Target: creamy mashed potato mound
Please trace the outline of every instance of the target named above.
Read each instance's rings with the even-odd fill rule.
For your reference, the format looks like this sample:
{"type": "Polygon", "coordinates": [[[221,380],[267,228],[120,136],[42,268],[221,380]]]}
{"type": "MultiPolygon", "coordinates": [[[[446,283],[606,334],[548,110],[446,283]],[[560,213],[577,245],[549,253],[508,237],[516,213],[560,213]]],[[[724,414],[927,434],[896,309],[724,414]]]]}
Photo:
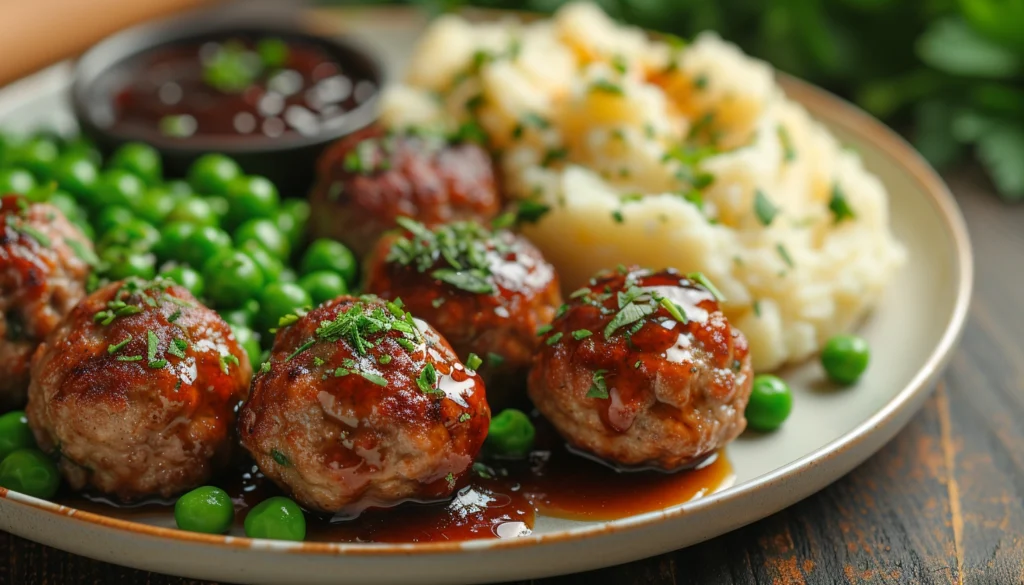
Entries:
{"type": "Polygon", "coordinates": [[[510,198],[536,201],[551,210],[522,229],[557,268],[567,292],[578,287],[599,270],[626,264],[704,272],[725,295],[724,312],[749,338],[756,370],[765,371],[808,358],[832,335],[849,330],[878,299],[891,275],[905,260],[905,251],[890,232],[886,190],[857,157],[780,90],[770,67],[709,32],[690,43],[652,39],[641,30],[617,24],[591,3],[567,4],[550,19],[526,24],[512,20],[476,25],[456,16],[442,16],[430,26],[412,57],[405,83],[386,92],[382,108],[383,123],[395,130],[482,131],[502,171],[505,192],[510,198]]]}

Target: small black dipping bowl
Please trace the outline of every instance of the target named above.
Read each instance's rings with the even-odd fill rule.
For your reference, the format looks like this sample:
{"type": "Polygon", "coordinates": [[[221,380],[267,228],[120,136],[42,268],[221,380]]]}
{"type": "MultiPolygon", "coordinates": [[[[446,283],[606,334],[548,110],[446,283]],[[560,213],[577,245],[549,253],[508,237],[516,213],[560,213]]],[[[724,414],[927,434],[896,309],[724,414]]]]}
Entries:
{"type": "Polygon", "coordinates": [[[296,19],[257,19],[207,13],[201,13],[138,26],[121,32],[94,46],[78,61],[72,86],[72,105],[82,132],[93,140],[106,155],[129,141],[141,141],[156,147],[163,156],[167,176],[184,176],[190,164],[201,155],[212,152],[223,153],[235,159],[247,174],[263,175],[274,181],[283,196],[305,196],[315,177],[315,161],[324,148],[341,137],[363,128],[376,120],[378,96],[384,80],[383,68],[371,53],[350,41],[310,34],[296,19]],[[184,138],[169,136],[152,127],[115,125],[115,99],[129,81],[146,70],[143,66],[159,53],[212,41],[220,42],[236,38],[252,42],[264,38],[273,38],[320,50],[338,64],[349,80],[367,80],[376,89],[362,92],[362,100],[335,116],[305,134],[292,129],[273,137],[261,133],[204,135],[201,131],[184,138]]]}

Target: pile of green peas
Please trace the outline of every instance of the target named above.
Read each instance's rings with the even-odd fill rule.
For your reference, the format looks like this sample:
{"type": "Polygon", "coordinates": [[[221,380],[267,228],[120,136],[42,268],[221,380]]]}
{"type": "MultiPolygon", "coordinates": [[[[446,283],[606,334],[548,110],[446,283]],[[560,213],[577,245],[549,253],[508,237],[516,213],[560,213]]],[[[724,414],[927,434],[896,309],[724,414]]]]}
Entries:
{"type": "Polygon", "coordinates": [[[53,203],[95,243],[98,259],[91,287],[133,276],[149,279],[159,275],[178,282],[226,319],[254,364],[258,364],[281,317],[349,292],[356,284],[359,272],[355,255],[343,245],[331,240],[315,240],[303,251],[305,229],[310,214],[308,203],[299,199],[282,199],[275,185],[264,177],[248,175],[229,157],[211,152],[192,163],[184,180],[165,180],[160,153],[144,143],[128,143],[116,150],[105,164],[98,150],[82,138],[66,139],[46,131],[24,138],[0,135],[0,193],[21,193],[31,200],[53,203]]]}
{"type": "Polygon", "coordinates": [[[12,411],[0,416],[0,486],[28,495],[45,499],[53,497],[59,488],[61,476],[54,462],[44,453],[38,449],[33,434],[28,425],[24,411],[12,411]]]}

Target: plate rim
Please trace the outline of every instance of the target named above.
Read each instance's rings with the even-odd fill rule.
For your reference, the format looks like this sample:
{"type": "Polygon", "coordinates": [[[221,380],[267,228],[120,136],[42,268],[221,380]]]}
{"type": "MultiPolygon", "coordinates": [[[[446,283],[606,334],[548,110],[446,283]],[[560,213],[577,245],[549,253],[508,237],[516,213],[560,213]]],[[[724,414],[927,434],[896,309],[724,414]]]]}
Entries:
{"type": "MultiPolygon", "coordinates": [[[[738,500],[842,457],[877,430],[899,423],[891,432],[895,434],[909,418],[908,409],[915,409],[945,366],[962,334],[970,306],[974,277],[974,259],[966,224],[951,192],[938,174],[908,142],[883,123],[847,101],[821,88],[781,72],[774,74],[788,97],[820,116],[826,111],[830,122],[862,138],[898,164],[920,187],[939,216],[955,250],[950,265],[957,281],[953,309],[935,346],[911,380],[881,408],[854,428],[811,452],[777,469],[702,498],[660,510],[553,532],[509,539],[481,539],[457,542],[423,543],[355,543],[299,542],[253,539],[245,537],[201,534],[126,520],[73,508],[0,488],[0,500],[73,519],[80,522],[136,535],[181,542],[210,545],[227,550],[247,549],[322,556],[393,556],[455,554],[471,551],[491,551],[586,539],[639,529],[680,516],[700,512],[738,500]]],[[[71,85],[70,64],[65,61],[6,87],[0,106],[23,102],[26,95],[59,85],[71,85]]],[[[766,510],[762,518],[775,510],[766,510]]]]}

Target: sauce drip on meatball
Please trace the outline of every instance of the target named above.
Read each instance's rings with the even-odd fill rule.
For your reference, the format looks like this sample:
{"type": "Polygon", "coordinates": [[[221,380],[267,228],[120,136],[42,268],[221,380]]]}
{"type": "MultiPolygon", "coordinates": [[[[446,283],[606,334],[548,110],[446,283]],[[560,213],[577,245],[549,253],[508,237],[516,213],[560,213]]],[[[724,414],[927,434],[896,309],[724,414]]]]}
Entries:
{"type": "Polygon", "coordinates": [[[388,134],[381,127],[373,126],[338,141],[324,153],[318,163],[317,181],[310,196],[312,236],[339,240],[361,256],[369,251],[381,234],[395,227],[397,217],[411,217],[429,226],[464,220],[488,221],[499,213],[501,203],[491,158],[484,149],[474,143],[449,143],[443,137],[388,134]]]}
{"type": "Polygon", "coordinates": [[[39,344],[86,294],[85,283],[90,271],[90,262],[95,259],[92,244],[55,206],[39,203],[30,204],[22,196],[8,195],[0,200],[0,313],[0,406],[14,408],[23,407],[29,382],[29,359],[39,344]]]}
{"type": "Polygon", "coordinates": [[[228,462],[236,410],[246,395],[251,374],[249,360],[226,324],[216,313],[200,304],[187,290],[169,281],[148,282],[134,279],[111,283],[83,299],[36,352],[32,364],[32,377],[26,414],[41,449],[60,456],[59,467],[73,489],[89,489],[127,502],[153,496],[169,497],[202,484],[228,462]]]}
{"type": "Polygon", "coordinates": [[[558,280],[553,268],[528,240],[505,230],[491,231],[473,222],[460,222],[430,229],[408,218],[399,218],[404,232],[383,237],[366,261],[366,290],[387,299],[402,298],[410,310],[434,326],[452,345],[458,355],[465,359],[473,352],[483,361],[479,371],[487,386],[491,407],[506,406],[524,397],[525,375],[540,341],[536,333],[539,328],[550,323],[562,302],[558,280]]]}
{"type": "Polygon", "coordinates": [[[239,430],[243,445],[251,452],[262,472],[311,510],[352,516],[369,507],[389,507],[410,499],[428,501],[450,496],[480,450],[491,418],[481,378],[460,362],[446,341],[429,325],[412,317],[397,300],[390,303],[368,295],[360,298],[340,297],[324,304],[279,331],[268,362],[259,366],[250,397],[240,413],[239,430]]]}
{"type": "Polygon", "coordinates": [[[685,277],[670,269],[656,273],[637,269],[625,270],[592,279],[588,285],[576,291],[544,336],[542,349],[536,354],[527,389],[535,405],[572,445],[623,466],[652,466],[671,470],[694,464],[737,436],[745,428],[744,409],[749,396],[752,374],[747,343],[741,332],[732,328],[719,309],[715,295],[700,276],[685,277]]]}

